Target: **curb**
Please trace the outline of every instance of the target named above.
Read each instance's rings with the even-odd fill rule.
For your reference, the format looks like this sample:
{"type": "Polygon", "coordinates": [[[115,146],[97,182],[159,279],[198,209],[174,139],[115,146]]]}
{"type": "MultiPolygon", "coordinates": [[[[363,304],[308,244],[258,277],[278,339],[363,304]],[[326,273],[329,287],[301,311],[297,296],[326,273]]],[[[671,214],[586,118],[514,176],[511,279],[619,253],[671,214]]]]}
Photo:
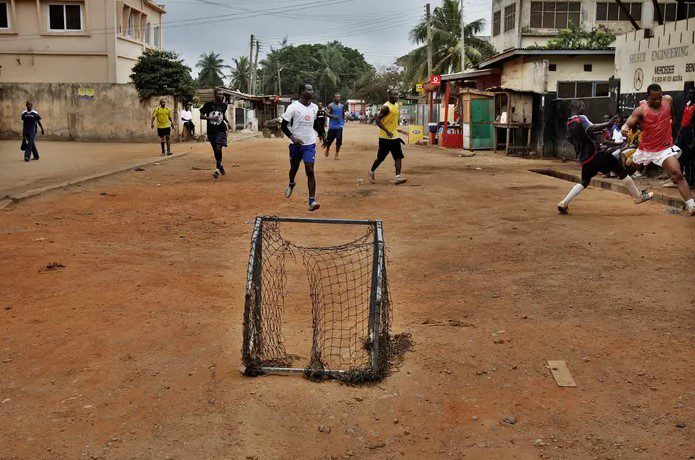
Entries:
{"type": "MultiPolygon", "coordinates": [[[[610,180],[594,177],[589,184],[595,187],[628,195],[630,195],[626,187],[610,180]]],[[[576,175],[562,172],[551,169],[531,169],[530,171],[535,173],[557,178],[572,182],[581,183],[581,178],[576,175]]],[[[684,200],[655,192],[651,201],[661,203],[665,205],[679,209],[683,209],[685,205],[684,200]]]]}
{"type": "MultiPolygon", "coordinates": [[[[68,187],[88,182],[94,180],[110,176],[140,167],[162,162],[164,161],[182,157],[192,153],[190,151],[163,157],[159,156],[153,160],[128,166],[74,179],[64,182],[26,191],[16,195],[9,195],[0,199],[0,209],[5,208],[11,204],[19,202],[39,195],[52,190],[68,187]]],[[[250,135],[233,140],[233,142],[237,142],[261,136],[261,132],[250,135]]]]}

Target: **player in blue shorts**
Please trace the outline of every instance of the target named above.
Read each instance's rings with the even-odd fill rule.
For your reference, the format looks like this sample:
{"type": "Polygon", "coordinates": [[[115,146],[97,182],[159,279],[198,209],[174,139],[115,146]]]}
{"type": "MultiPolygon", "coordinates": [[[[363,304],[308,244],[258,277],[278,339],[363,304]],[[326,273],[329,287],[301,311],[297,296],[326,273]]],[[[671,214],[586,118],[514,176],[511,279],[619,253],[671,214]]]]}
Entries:
{"type": "Polygon", "coordinates": [[[335,160],[339,159],[339,153],[342,145],[343,139],[344,117],[347,107],[341,104],[341,95],[336,93],[334,96],[334,101],[330,104],[329,104],[326,112],[329,119],[329,128],[326,141],[326,148],[325,155],[327,158],[330,154],[330,149],[333,142],[336,141],[335,160]]]}
{"type": "Polygon", "coordinates": [[[309,201],[309,211],[316,211],[320,206],[315,198],[316,184],[314,169],[316,150],[317,132],[319,137],[323,142],[325,138],[325,125],[321,125],[317,120],[318,106],[311,102],[314,94],[312,85],[304,83],[299,86],[299,96],[298,100],[289,105],[282,117],[281,129],[290,140],[289,151],[290,160],[289,183],[285,191],[285,197],[290,197],[296,184],[295,177],[303,160],[308,181],[309,201]]]}

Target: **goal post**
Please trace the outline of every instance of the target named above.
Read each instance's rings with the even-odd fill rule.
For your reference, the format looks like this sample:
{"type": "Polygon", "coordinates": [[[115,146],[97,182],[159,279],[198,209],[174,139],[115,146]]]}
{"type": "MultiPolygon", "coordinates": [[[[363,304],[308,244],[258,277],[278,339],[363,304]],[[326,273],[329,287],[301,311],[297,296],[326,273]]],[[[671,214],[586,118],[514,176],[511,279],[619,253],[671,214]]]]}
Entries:
{"type": "Polygon", "coordinates": [[[380,221],[368,220],[293,218],[264,216],[256,218],[251,240],[246,285],[244,316],[242,357],[246,375],[301,373],[312,379],[332,378],[353,383],[378,380],[387,376],[391,349],[391,305],[388,291],[386,259],[382,225],[380,221]],[[311,350],[308,364],[286,350],[285,334],[298,335],[299,331],[288,329],[285,296],[304,299],[311,305],[311,314],[305,317],[311,320],[311,350]],[[361,235],[347,243],[318,246],[300,245],[286,238],[282,231],[289,224],[301,227],[310,224],[333,227],[325,234],[330,236],[337,226],[353,226],[361,235]],[[291,262],[300,259],[310,292],[288,292],[288,276],[298,276],[298,272],[288,275],[287,259],[291,262]]]}

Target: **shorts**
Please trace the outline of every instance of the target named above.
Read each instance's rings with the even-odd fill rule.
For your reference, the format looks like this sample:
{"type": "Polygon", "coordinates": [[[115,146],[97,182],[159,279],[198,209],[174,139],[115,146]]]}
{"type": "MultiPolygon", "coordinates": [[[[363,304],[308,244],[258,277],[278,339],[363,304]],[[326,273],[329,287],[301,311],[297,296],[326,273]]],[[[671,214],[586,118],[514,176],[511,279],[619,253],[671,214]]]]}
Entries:
{"type": "Polygon", "coordinates": [[[171,127],[168,127],[164,128],[157,128],[157,132],[159,138],[160,137],[170,136],[171,131],[171,127]]]}
{"type": "Polygon", "coordinates": [[[213,147],[217,145],[224,147],[227,147],[228,143],[227,142],[227,131],[220,131],[218,132],[208,132],[207,135],[208,140],[213,147]]]}
{"type": "Polygon", "coordinates": [[[682,152],[678,146],[675,145],[658,152],[646,152],[638,148],[634,155],[631,158],[632,162],[636,164],[647,165],[653,163],[661,167],[665,159],[672,157],[679,158],[682,152]]]}
{"type": "Polygon", "coordinates": [[[315,163],[316,149],[315,144],[307,145],[299,145],[299,146],[290,143],[289,147],[290,161],[304,161],[304,163],[315,163]]]}
{"type": "Polygon", "coordinates": [[[342,145],[343,135],[343,128],[334,128],[328,130],[326,141],[326,145],[329,146],[335,141],[338,146],[342,145]]]}
{"type": "Polygon", "coordinates": [[[627,175],[627,171],[619,160],[609,153],[599,152],[592,158],[582,166],[581,178],[581,183],[584,187],[588,187],[589,184],[594,176],[596,176],[599,172],[607,174],[613,172],[617,174],[620,179],[624,179],[627,175]]]}
{"type": "Polygon", "coordinates": [[[402,152],[402,141],[400,138],[396,139],[387,139],[379,138],[379,147],[377,155],[377,159],[382,162],[389,154],[389,153],[393,156],[394,160],[399,160],[404,158],[404,154],[402,152]]]}

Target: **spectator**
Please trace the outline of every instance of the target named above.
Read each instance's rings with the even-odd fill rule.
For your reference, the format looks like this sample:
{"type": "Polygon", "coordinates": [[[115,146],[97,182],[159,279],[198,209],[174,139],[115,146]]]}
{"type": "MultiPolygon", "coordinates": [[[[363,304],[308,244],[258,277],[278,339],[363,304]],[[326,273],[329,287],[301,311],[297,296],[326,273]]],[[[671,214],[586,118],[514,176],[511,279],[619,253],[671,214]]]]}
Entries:
{"type": "Polygon", "coordinates": [[[191,104],[189,103],[184,106],[184,108],[181,112],[181,119],[183,123],[182,138],[185,130],[191,138],[195,138],[195,126],[192,120],[193,117],[191,109],[191,104]]]}
{"type": "Polygon", "coordinates": [[[22,149],[24,152],[24,161],[29,162],[33,155],[33,160],[39,160],[39,154],[35,143],[35,139],[37,132],[37,126],[41,128],[41,134],[44,135],[45,133],[44,129],[41,123],[41,118],[36,110],[33,110],[33,103],[30,101],[26,101],[26,110],[22,112],[21,117],[23,124],[23,134],[22,149]]]}
{"type": "MultiPolygon", "coordinates": [[[[695,185],[695,92],[695,88],[689,90],[689,99],[684,109],[681,124],[680,131],[677,138],[676,143],[681,149],[683,153],[679,159],[682,171],[688,184],[691,186],[695,185]]],[[[675,184],[672,185],[667,183],[665,186],[675,187],[675,184]]]]}

